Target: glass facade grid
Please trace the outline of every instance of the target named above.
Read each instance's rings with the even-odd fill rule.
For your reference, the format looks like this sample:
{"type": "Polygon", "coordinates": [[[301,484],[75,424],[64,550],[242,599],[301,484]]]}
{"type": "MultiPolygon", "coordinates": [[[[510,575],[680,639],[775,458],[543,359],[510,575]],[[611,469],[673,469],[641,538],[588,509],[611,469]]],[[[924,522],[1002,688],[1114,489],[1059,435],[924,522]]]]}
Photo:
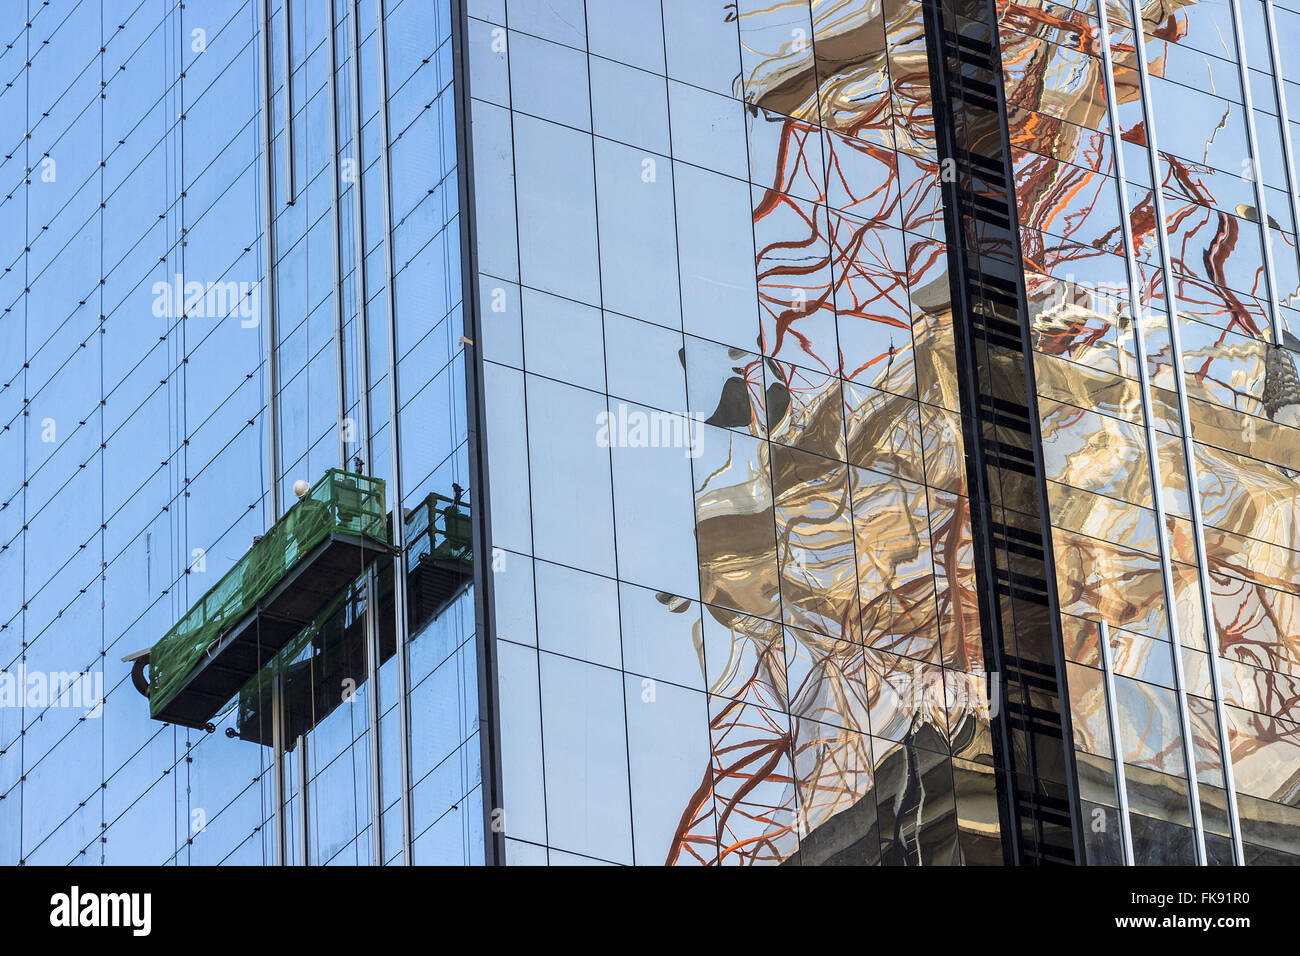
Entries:
{"type": "Polygon", "coordinates": [[[0,861],[7,863],[997,864],[1042,851],[1043,823],[1021,817],[1028,795],[1070,790],[1052,825],[1079,835],[1077,863],[1282,863],[1295,861],[1300,550],[1295,529],[1300,415],[1295,70],[1282,56],[1300,29],[1300,6],[1275,0],[1199,0],[1164,7],[1134,0],[739,0],[213,0],[198,9],[157,0],[18,0],[0,15],[0,130],[0,537],[0,861]],[[331,467],[384,479],[393,556],[364,571],[287,642],[268,618],[253,627],[250,683],[198,729],[150,721],[139,659],[331,467]],[[953,209],[945,124],[1006,141],[1025,359],[1037,394],[1015,396],[1004,344],[964,345],[999,312],[963,311],[966,256],[989,222],[953,209]],[[933,25],[954,19],[959,41],[998,31],[997,130],[943,99],[975,96],[936,52],[933,25]],[[971,405],[971,376],[988,374],[995,393],[1029,403],[1036,449],[971,405]],[[1011,449],[1022,465],[979,478],[980,461],[1011,449]]]}
{"type": "Polygon", "coordinates": [[[969,534],[951,357],[943,354],[944,250],[920,5],[882,13],[854,4],[741,5],[735,17],[697,3],[575,5],[545,16],[528,4],[470,5],[469,40],[493,538],[509,555],[494,579],[500,660],[506,860],[592,861],[720,864],[826,860],[938,862],[1000,859],[973,577],[963,543],[969,534]],[[815,64],[865,36],[880,44],[824,77],[815,64]],[[825,842],[816,829],[843,812],[858,825],[825,842]],[[611,25],[636,20],[638,40],[611,25]],[[920,773],[929,795],[909,796],[920,773]]]}
{"type": "MultiPolygon", "coordinates": [[[[351,460],[373,437],[357,435],[360,345],[384,356],[391,333],[381,322],[363,341],[359,288],[372,299],[392,273],[402,412],[414,422],[400,458],[410,504],[469,481],[459,328],[459,264],[449,6],[414,3],[219,2],[189,11],[167,4],[80,1],[6,11],[15,78],[0,97],[7,128],[20,131],[4,160],[3,397],[3,642],[6,674],[41,678],[87,673],[103,702],[75,708],[55,693],[19,694],[0,708],[3,858],[6,863],[363,863],[402,857],[403,834],[377,836],[376,798],[396,802],[407,787],[420,810],[407,840],[419,860],[482,860],[472,603],[463,595],[429,627],[427,611],[396,626],[380,580],[375,612],[359,590],[302,660],[284,662],[291,679],[276,692],[287,716],[274,741],[267,709],[250,722],[227,708],[209,733],[152,723],[121,656],[149,646],[239,557],[293,497],[293,485],[351,460]],[[360,169],[347,115],[361,85],[367,170],[380,154],[377,103],[390,101],[392,196],[360,169]],[[353,203],[363,189],[374,213],[392,201],[391,229],[368,222],[367,249],[394,249],[394,268],[356,277],[353,203]],[[406,736],[386,727],[399,707],[392,636],[400,631],[412,698],[424,702],[406,736]],[[377,66],[376,18],[397,31],[382,77],[377,66]],[[366,634],[374,640],[375,679],[366,680],[366,634]],[[406,774],[394,773],[407,746],[412,757],[406,774]],[[335,679],[354,689],[341,707],[335,679]],[[345,40],[349,28],[360,34],[359,55],[345,40]]],[[[374,439],[382,449],[388,414],[379,414],[374,439]]],[[[368,390],[389,388],[382,370],[368,390]]]]}
{"type": "MultiPolygon", "coordinates": [[[[1118,474],[1086,465],[1089,448],[1131,461],[1132,439],[1117,440],[1113,416],[1132,419],[1130,402],[1100,398],[1099,377],[1053,359],[1049,395],[1079,407],[1060,464],[1089,498],[1060,495],[1052,507],[1058,556],[1092,526],[1091,558],[1063,565],[1076,582],[1059,581],[1064,608],[1084,618],[1065,624],[1069,656],[1097,667],[1096,620],[1110,624],[1117,670],[1126,656],[1149,658],[1150,640],[1126,633],[1160,604],[1163,640],[1173,639],[1174,653],[1159,651],[1159,666],[1131,672],[1137,683],[1116,677],[1118,701],[1098,709],[1105,696],[1096,680],[1070,665],[1076,743],[1084,753],[1110,758],[1109,731],[1097,719],[1112,705],[1120,714],[1136,862],[1190,862],[1191,855],[1211,863],[1285,859],[1288,841],[1252,846],[1250,812],[1240,812],[1234,764],[1249,751],[1219,688],[1241,644],[1243,612],[1255,599],[1248,584],[1224,586],[1226,568],[1260,546],[1237,537],[1236,552],[1215,527],[1246,500],[1250,484],[1274,485],[1272,441],[1256,441],[1255,420],[1275,422],[1252,398],[1265,384],[1261,361],[1294,368],[1279,300],[1295,247],[1266,204],[1291,216],[1291,195],[1277,135],[1277,95],[1251,95],[1272,85],[1267,72],[1251,73],[1246,62],[1271,66],[1267,30],[1242,29],[1241,17],[1264,24],[1264,8],[1244,12],[1234,3],[1185,5],[1166,23],[1145,7],[1108,3],[1100,15],[1059,15],[1055,4],[1004,5],[1002,31],[1007,80],[1076,121],[1102,101],[1107,127],[1120,129],[1123,146],[1116,166],[1089,164],[1096,172],[1016,181],[1024,225],[1077,219],[1078,202],[1068,206],[1052,194],[1076,184],[1091,198],[1096,178],[1116,168],[1124,224],[1081,246],[1045,249],[1039,262],[1026,261],[1026,283],[1050,290],[1038,322],[1050,315],[1052,337],[1039,336],[1035,364],[1049,364],[1048,355],[1087,356],[1107,337],[1119,343],[1119,374],[1138,381],[1155,496],[1143,489],[1135,503],[1154,506],[1159,548],[1125,555],[1107,540],[1131,547],[1151,538],[1111,499],[1113,478],[1145,472],[1127,467],[1118,474]],[[1081,49],[1100,29],[1099,59],[1083,59],[1083,75],[1101,78],[1105,100],[1084,80],[1069,97],[1037,79],[1029,37],[1044,30],[1073,33],[1081,49]],[[1080,278],[1076,262],[1117,248],[1129,257],[1129,289],[1121,269],[1107,268],[1105,283],[1091,264],[1080,278]],[[1108,565],[1123,571],[1125,600],[1118,603],[1096,571],[1108,565]],[[1215,364],[1254,366],[1223,390],[1215,364]],[[1135,797],[1163,787],[1171,796],[1153,803],[1135,797]],[[1215,229],[1227,229],[1233,249],[1217,249],[1215,229]],[[1168,287],[1177,291],[1176,319],[1169,323],[1168,287]],[[1125,299],[1139,304],[1138,336],[1125,299]],[[1238,468],[1238,480],[1222,485],[1225,467],[1238,468]],[[1161,728],[1155,737],[1132,733],[1138,727],[1161,728]],[[1134,780],[1134,766],[1160,772],[1134,780]],[[1157,172],[1163,189],[1151,192],[1151,171],[1157,172]],[[1172,445],[1158,431],[1185,436],[1172,445]],[[1259,222],[1275,227],[1266,243],[1259,222]],[[1135,21],[1143,58],[1135,58],[1135,21]],[[1180,801],[1189,809],[1170,815],[1180,801]]],[[[1074,134],[1040,151],[1072,156],[1097,146],[1074,134]]],[[[1089,842],[1089,857],[1115,859],[1117,829],[1089,842]]],[[[1099,778],[1092,797],[1115,806],[1114,782],[1099,778]]],[[[1258,521],[1252,531],[1268,539],[1268,521],[1258,521]]],[[[1080,756],[1081,768],[1097,768],[1096,761],[1080,756]]]]}

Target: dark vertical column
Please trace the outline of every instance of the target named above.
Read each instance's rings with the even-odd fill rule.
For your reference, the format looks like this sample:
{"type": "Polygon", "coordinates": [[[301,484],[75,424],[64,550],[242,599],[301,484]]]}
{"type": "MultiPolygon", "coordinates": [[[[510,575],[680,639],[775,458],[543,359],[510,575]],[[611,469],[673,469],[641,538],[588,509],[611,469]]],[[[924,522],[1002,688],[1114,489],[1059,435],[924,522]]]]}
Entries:
{"type": "Polygon", "coordinates": [[[1083,863],[1073,750],[1032,357],[1032,342],[1024,286],[996,11],[994,0],[923,0],[940,162],[964,440],[966,449],[975,563],[991,699],[993,736],[1006,860],[1016,864],[1083,863]]]}
{"type": "Polygon", "coordinates": [[[462,274],[462,294],[467,392],[467,427],[470,467],[475,617],[479,702],[479,720],[486,865],[504,864],[504,834],[497,813],[504,804],[501,780],[500,729],[492,584],[493,565],[488,502],[488,474],[482,366],[477,343],[482,342],[475,215],[469,60],[465,45],[468,32],[468,17],[463,0],[451,0],[453,62],[462,274]]]}

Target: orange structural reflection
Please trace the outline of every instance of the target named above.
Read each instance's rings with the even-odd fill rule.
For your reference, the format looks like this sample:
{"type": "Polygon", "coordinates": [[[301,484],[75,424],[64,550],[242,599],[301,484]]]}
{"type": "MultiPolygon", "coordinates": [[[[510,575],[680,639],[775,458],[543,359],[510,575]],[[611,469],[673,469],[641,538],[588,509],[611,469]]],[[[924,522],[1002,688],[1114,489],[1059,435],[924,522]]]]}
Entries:
{"type": "Polygon", "coordinates": [[[704,617],[696,636],[709,693],[711,759],[682,814],[666,861],[728,864],[840,859],[858,862],[951,863],[1000,858],[983,655],[973,571],[928,63],[919,3],[739,4],[744,69],[736,92],[749,106],[760,355],[744,362],[745,389],[764,414],[707,445],[695,468],[697,532],[704,617]]]}
{"type": "MultiPolygon", "coordinates": [[[[1052,17],[1039,2],[999,3],[1027,289],[1034,326],[1060,596],[1077,660],[1096,668],[1095,621],[1106,619],[1116,630],[1117,661],[1134,660],[1120,694],[1124,761],[1176,778],[1187,774],[1173,753],[1182,746],[1181,730],[1168,711],[1173,685],[1170,621],[1176,620],[1194,726],[1194,755],[1208,801],[1224,782],[1209,677],[1203,606],[1208,603],[1227,717],[1226,727],[1248,854],[1276,862],[1300,855],[1296,693],[1300,581],[1300,420],[1295,370],[1300,341],[1286,333],[1276,342],[1268,300],[1287,305],[1294,294],[1295,241],[1272,213],[1261,230],[1254,182],[1212,155],[1215,137],[1229,135],[1237,118],[1231,103],[1212,116],[1205,148],[1192,157],[1164,151],[1150,164],[1150,135],[1134,68],[1137,54],[1125,4],[1107,4],[1119,131],[1128,172],[1129,248],[1125,248],[1114,153],[1094,7],[1052,17]],[[1162,578],[1144,425],[1152,428],[1169,534],[1173,609],[1162,578]],[[1144,423],[1136,397],[1137,334],[1143,335],[1154,417],[1144,423]],[[1204,559],[1197,552],[1188,495],[1196,495],[1204,521],[1204,559]],[[1198,481],[1189,489],[1181,436],[1188,433],[1198,481]],[[1276,265],[1271,289],[1263,252],[1267,231],[1276,265]],[[1183,382],[1175,382],[1174,331],[1182,344],[1183,382]],[[1196,565],[1203,560],[1210,594],[1203,596],[1196,565]],[[1175,390],[1182,385],[1190,420],[1183,420],[1175,390]],[[1126,254],[1136,266],[1131,285],[1126,254]]],[[[1193,3],[1163,2],[1142,5],[1150,76],[1175,84],[1182,76],[1171,64],[1204,55],[1236,58],[1229,23],[1226,42],[1214,11],[1193,3]]],[[[1109,732],[1098,720],[1105,698],[1071,686],[1078,746],[1109,757],[1109,732]]],[[[1162,150],[1176,118],[1161,114],[1155,120],[1162,150]]],[[[1173,84],[1157,91],[1166,99],[1181,95],[1173,84]]]]}

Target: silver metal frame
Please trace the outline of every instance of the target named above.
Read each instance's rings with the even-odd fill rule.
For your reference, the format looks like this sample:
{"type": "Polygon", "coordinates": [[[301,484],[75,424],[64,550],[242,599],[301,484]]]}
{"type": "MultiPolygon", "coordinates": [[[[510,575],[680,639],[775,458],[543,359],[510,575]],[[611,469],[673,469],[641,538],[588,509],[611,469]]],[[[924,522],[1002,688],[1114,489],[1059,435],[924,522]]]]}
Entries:
{"type": "Polygon", "coordinates": [[[306,734],[300,734],[296,741],[296,764],[298,789],[297,816],[297,828],[299,839],[298,853],[300,866],[310,865],[309,852],[310,842],[308,792],[308,777],[309,773],[308,756],[308,739],[306,734]]]}
{"type": "Polygon", "coordinates": [[[332,258],[333,296],[333,330],[336,373],[336,431],[338,460],[342,469],[349,470],[347,443],[344,438],[344,424],[347,409],[346,394],[343,293],[342,230],[339,204],[341,195],[338,164],[339,150],[337,72],[337,42],[334,0],[328,0],[329,11],[328,42],[330,46],[328,96],[331,112],[330,132],[331,220],[334,237],[334,254],[332,258]]]}
{"type": "MultiPolygon", "coordinates": [[[[351,138],[355,178],[353,183],[355,267],[354,282],[357,304],[359,394],[357,398],[359,442],[365,469],[372,470],[372,439],[369,409],[370,379],[369,324],[364,239],[364,198],[362,186],[363,157],[362,152],[360,45],[361,40],[355,0],[344,0],[347,6],[347,19],[353,88],[351,102],[352,125],[351,138]]],[[[372,862],[377,866],[385,863],[382,817],[383,809],[379,698],[379,627],[375,597],[379,591],[377,573],[372,568],[367,575],[365,621],[367,656],[367,717],[369,728],[369,774],[372,836],[371,840],[372,862]]]]}
{"type": "MultiPolygon", "coordinates": [[[[1161,265],[1165,284],[1175,386],[1182,425],[1182,440],[1194,534],[1198,574],[1208,653],[1208,666],[1215,706],[1219,747],[1226,792],[1235,862],[1240,866],[1243,862],[1231,753],[1228,747],[1227,724],[1222,702],[1217,633],[1214,616],[1204,537],[1197,468],[1191,430],[1191,419],[1185,385],[1183,355],[1174,284],[1169,265],[1169,246],[1159,164],[1156,132],[1149,120],[1146,125],[1157,224],[1156,233],[1161,255],[1161,265]]],[[[1144,105],[1151,104],[1148,70],[1145,55],[1146,37],[1137,0],[1128,0],[1135,31],[1136,60],[1144,105]]],[[[1196,786],[1196,770],[1194,763],[1188,766],[1189,785],[1196,786]]],[[[1205,861],[1203,835],[1198,841],[1199,861],[1205,861]]],[[[1182,668],[1181,655],[1175,655],[1175,668],[1182,668]]]]}
{"type": "MultiPolygon", "coordinates": [[[[480,756],[482,771],[484,853],[486,866],[505,864],[505,833],[496,824],[497,810],[503,806],[500,746],[500,724],[493,571],[490,559],[475,562],[474,586],[476,653],[478,672],[480,756]]],[[[457,143],[458,195],[460,206],[461,277],[463,302],[463,330],[471,342],[481,343],[482,309],[478,272],[473,146],[471,133],[472,99],[467,41],[469,17],[464,0],[451,0],[452,21],[451,26],[457,143]]],[[[481,350],[472,346],[463,349],[468,387],[466,411],[470,458],[470,496],[473,518],[473,554],[490,556],[491,524],[484,392],[481,350]]]]}
{"type": "MultiPolygon", "coordinates": [[[[1285,168],[1292,207],[1290,221],[1293,230],[1300,230],[1296,222],[1300,217],[1300,183],[1297,179],[1294,147],[1290,132],[1290,123],[1285,94],[1285,85],[1280,70],[1280,52],[1277,43],[1277,29],[1274,16],[1272,0],[1262,0],[1268,31],[1268,38],[1273,69],[1272,73],[1278,109],[1285,168]]],[[[1280,312],[1275,318],[1273,330],[1275,344],[1281,344],[1282,319],[1280,312]]],[[[1281,300],[1275,289],[1275,298],[1281,300]]]]}
{"type": "MultiPolygon", "coordinates": [[[[1195,749],[1189,710],[1187,704],[1175,586],[1173,580],[1167,518],[1163,498],[1159,448],[1154,427],[1154,414],[1143,327],[1147,309],[1142,301],[1131,231],[1131,218],[1114,82],[1109,20],[1104,0],[1097,1],[1106,90],[1108,119],[1112,133],[1112,148],[1128,279],[1134,357],[1137,363],[1139,389],[1143,413],[1143,432],[1148,460],[1151,495],[1156,519],[1158,548],[1166,613],[1172,645],[1173,669],[1185,763],[1188,770],[1189,796],[1198,864],[1205,864],[1204,834],[1199,788],[1195,772],[1195,749]]],[[[1116,767],[1124,824],[1126,861],[1133,864],[1127,797],[1114,688],[1108,625],[1101,621],[1101,654],[1106,675],[1108,712],[1111,720],[1116,767]]],[[[1159,180],[1153,176],[1153,194],[1159,190],[1159,180]]]]}
{"type": "MultiPolygon", "coordinates": [[[[347,394],[344,327],[342,247],[342,227],[340,211],[339,145],[337,72],[338,68],[337,46],[336,11],[334,0],[327,0],[328,15],[329,73],[327,94],[330,108],[330,158],[329,169],[331,180],[330,209],[334,246],[332,258],[333,300],[333,330],[335,365],[336,423],[337,454],[340,467],[349,471],[348,448],[344,436],[344,425],[347,409],[347,394]]],[[[367,741],[374,739],[375,726],[369,721],[369,708],[367,714],[367,741]]],[[[368,773],[368,785],[372,791],[377,785],[375,772],[371,768],[368,773]]],[[[363,632],[368,633],[368,626],[363,620],[363,632]]],[[[372,838],[374,833],[374,816],[372,808],[372,838]]],[[[369,615],[367,602],[365,615],[369,615]]]]}
{"type": "Polygon", "coordinates": [[[283,19],[282,71],[285,107],[285,201],[287,205],[294,205],[296,197],[296,187],[294,165],[295,143],[293,120],[294,114],[294,105],[292,89],[292,63],[291,0],[281,0],[283,19]]]}
{"type": "MultiPolygon", "coordinates": [[[[1135,866],[1122,743],[1114,678],[1114,669],[1108,624],[1104,620],[1098,622],[1098,631],[1100,654],[1104,678],[1107,716],[1110,729],[1115,769],[1115,779],[1120,819],[1121,840],[1125,866],[1135,866]]],[[[1103,35],[1106,28],[1103,23],[1103,35]]]]}
{"type": "MultiPolygon", "coordinates": [[[[268,345],[266,352],[266,374],[267,390],[266,423],[269,473],[268,496],[272,522],[279,520],[282,511],[279,490],[280,470],[278,456],[278,379],[276,361],[277,335],[274,273],[275,265],[275,210],[272,188],[274,166],[269,7],[268,0],[259,0],[258,7],[261,57],[263,157],[263,173],[262,194],[265,231],[263,238],[264,279],[260,291],[263,301],[261,310],[264,320],[268,345]]],[[[273,780],[275,861],[279,866],[289,863],[285,815],[285,782],[283,730],[281,716],[283,705],[282,688],[278,677],[272,687],[273,733],[273,780]]]]}
{"type": "Polygon", "coordinates": [[[1233,20],[1236,50],[1241,81],[1245,121],[1250,152],[1251,171],[1257,199],[1256,213],[1260,229],[1264,255],[1265,279],[1268,290],[1269,315],[1274,342],[1278,341],[1277,290],[1267,209],[1266,189],[1263,180],[1254,114],[1253,99],[1250,87],[1247,55],[1242,32],[1243,28],[1238,0],[1229,0],[1233,20]]]}
{"type": "Polygon", "coordinates": [[[380,140],[381,192],[385,278],[383,295],[386,307],[388,355],[389,442],[391,460],[390,486],[393,491],[392,544],[398,554],[394,570],[394,609],[396,629],[396,673],[399,693],[397,705],[400,740],[400,806],[404,865],[410,865],[413,835],[410,808],[411,775],[409,753],[410,742],[409,697],[407,604],[404,553],[403,490],[401,476],[399,414],[400,410],[397,377],[397,330],[393,290],[394,270],[391,210],[387,60],[386,53],[385,0],[375,0],[379,91],[378,112],[380,140]]]}
{"type": "Polygon", "coordinates": [[[284,866],[290,863],[287,828],[285,816],[287,786],[284,762],[286,729],[283,702],[283,678],[278,674],[273,678],[271,687],[272,709],[272,743],[274,758],[274,814],[276,865],[284,866]]]}
{"type": "Polygon", "coordinates": [[[1273,330],[1274,341],[1278,341],[1278,293],[1277,274],[1273,270],[1273,239],[1269,230],[1269,205],[1264,186],[1264,172],[1260,165],[1260,143],[1255,134],[1255,107],[1251,94],[1251,72],[1245,58],[1245,42],[1242,38],[1242,13],[1237,0],[1228,0],[1232,11],[1232,30],[1236,36],[1236,59],[1242,74],[1242,102],[1245,108],[1245,134],[1251,150],[1251,175],[1255,181],[1255,214],[1260,223],[1260,238],[1264,246],[1264,281],[1269,287],[1269,320],[1273,330]]]}

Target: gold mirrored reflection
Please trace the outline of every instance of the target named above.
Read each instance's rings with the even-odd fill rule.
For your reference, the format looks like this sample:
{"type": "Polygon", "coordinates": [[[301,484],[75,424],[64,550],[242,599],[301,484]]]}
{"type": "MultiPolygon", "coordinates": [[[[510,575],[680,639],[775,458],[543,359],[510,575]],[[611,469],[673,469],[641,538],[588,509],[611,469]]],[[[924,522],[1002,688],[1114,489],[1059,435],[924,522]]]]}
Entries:
{"type": "MultiPolygon", "coordinates": [[[[1144,0],[1140,4],[1152,103],[1143,103],[1126,3],[1107,2],[1116,104],[1127,176],[1132,258],[1144,316],[1142,325],[1153,417],[1143,422],[1121,232],[1089,225],[1113,223],[1117,191],[1101,73],[1100,50],[1088,44],[1097,4],[1057,6],[1044,0],[998,3],[1014,145],[1023,151],[1016,171],[1026,286],[1032,316],[1057,573],[1066,640],[1077,748],[1104,757],[1110,753],[1097,668],[1095,621],[1105,619],[1124,641],[1114,645],[1125,762],[1165,782],[1185,778],[1187,761],[1170,671],[1168,619],[1160,561],[1168,562],[1183,659],[1209,857],[1223,860],[1227,823],[1220,737],[1229,738],[1248,860],[1295,862],[1296,843],[1277,829],[1294,807],[1300,755],[1291,744],[1300,635],[1300,385],[1300,339],[1273,340],[1256,184],[1246,171],[1249,152],[1232,9],[1225,3],[1144,0]],[[1155,525],[1145,429],[1152,429],[1170,552],[1162,560],[1155,525]],[[1220,729],[1213,705],[1204,621],[1207,607],[1221,661],[1218,670],[1230,726],[1220,729]],[[1190,493],[1200,506],[1208,593],[1203,595],[1190,493]],[[1155,164],[1163,203],[1162,223],[1151,191],[1150,116],[1161,152],[1155,164]],[[1164,266],[1170,270],[1177,341],[1169,328],[1164,266]],[[1182,382],[1174,382],[1174,343],[1181,345],[1182,382]],[[1188,488],[1186,454],[1192,456],[1198,487],[1188,488]],[[1175,388],[1184,390],[1190,421],[1183,422],[1175,388]],[[1077,69],[1067,80],[1056,68],[1068,62],[1077,69]],[[1161,263],[1161,225],[1170,260],[1161,263]]],[[[1277,296],[1284,302],[1295,282],[1293,223],[1284,181],[1266,174],[1277,296]]],[[[1280,169],[1269,125],[1277,103],[1266,95],[1256,101],[1263,166],[1280,169]]],[[[1185,781],[1134,819],[1187,799],[1185,781]]],[[[1185,840],[1170,838],[1165,862],[1183,861],[1185,840]]],[[[1130,800],[1154,783],[1129,777],[1130,800]]]]}
{"type": "Polygon", "coordinates": [[[973,559],[928,62],[919,1],[873,5],[848,0],[811,3],[741,3],[738,10],[743,70],[738,91],[748,103],[756,274],[761,330],[754,354],[688,339],[684,357],[692,402],[709,406],[699,456],[692,461],[703,620],[697,639],[703,683],[708,690],[711,757],[678,828],[670,859],[714,863],[838,862],[920,864],[1002,861],[985,674],[973,559]]]}
{"type": "Polygon", "coordinates": [[[893,141],[902,154],[937,162],[937,158],[929,59],[926,45],[921,3],[917,0],[884,0],[884,10],[891,100],[895,122],[893,141]]]}
{"type": "Polygon", "coordinates": [[[1152,505],[1149,461],[1141,429],[1123,420],[1073,406],[1039,399],[1045,476],[1050,480],[1145,507],[1152,505]]]}
{"type": "MultiPolygon", "coordinates": [[[[803,862],[950,863],[1000,860],[986,673],[977,592],[929,59],[918,0],[742,1],[735,9],[741,71],[731,92],[743,103],[752,215],[756,322],[748,341],[720,343],[687,334],[682,353],[689,404],[703,417],[699,455],[690,460],[701,602],[683,668],[707,702],[709,753],[698,760],[698,786],[683,803],[668,860],[720,864],[803,862]]],[[[1284,784],[1300,766],[1290,740],[1300,677],[1296,516],[1300,406],[1295,343],[1273,342],[1254,185],[1223,159],[1245,126],[1238,99],[1182,81],[1202,66],[1220,83],[1239,82],[1233,43],[1218,51],[1207,19],[1189,2],[1143,9],[1154,107],[1143,104],[1135,37],[1123,3],[1108,2],[1116,102],[1108,103],[1095,2],[998,2],[1022,259],[1038,389],[1055,571],[1068,663],[1066,681],[1085,800],[1117,818],[1116,770],[1125,768],[1132,826],[1146,863],[1191,861],[1189,771],[1201,783],[1208,851],[1227,835],[1226,775],[1211,681],[1206,609],[1220,655],[1223,703],[1234,712],[1226,733],[1250,845],[1286,853],[1275,827],[1296,801],[1284,784]],[[1106,701],[1096,621],[1110,623],[1116,699],[1106,701]],[[1190,741],[1183,740],[1171,621],[1183,646],[1190,741]],[[1187,129],[1176,128],[1178,103],[1213,105],[1187,129]],[[1225,123],[1221,141],[1195,143],[1206,118],[1225,123]],[[1126,167],[1127,222],[1120,201],[1120,156],[1126,167]],[[1120,739],[1111,740],[1107,703],[1118,711],[1120,739]],[[1148,147],[1154,131],[1161,149],[1152,176],[1148,147]]],[[[1034,484],[1011,476],[990,492],[1005,521],[1034,484]]],[[[1281,216],[1276,249],[1294,250],[1289,214],[1281,216]]],[[[1088,858],[1113,859],[1115,843],[1092,842],[1088,858]]],[[[1035,692],[1028,704],[1056,706],[1035,692]]]]}
{"type": "Polygon", "coordinates": [[[1005,0],[999,0],[996,4],[1002,27],[1033,37],[1050,40],[1055,43],[1078,48],[1095,53],[1098,49],[1096,14],[1050,2],[1036,3],[1009,3],[1005,0]]]}
{"type": "Polygon", "coordinates": [[[1008,105],[1026,108],[1045,115],[1064,119],[1078,126],[1096,129],[1106,122],[1106,99],[1101,60],[1074,47],[1031,37],[1006,28],[1008,16],[1015,13],[1019,5],[1007,4],[1002,15],[1002,50],[1008,105]]]}
{"type": "Polygon", "coordinates": [[[745,101],[785,115],[818,122],[815,58],[810,11],[805,3],[770,3],[765,0],[740,0],[735,8],[739,23],[742,91],[745,101]]]}

